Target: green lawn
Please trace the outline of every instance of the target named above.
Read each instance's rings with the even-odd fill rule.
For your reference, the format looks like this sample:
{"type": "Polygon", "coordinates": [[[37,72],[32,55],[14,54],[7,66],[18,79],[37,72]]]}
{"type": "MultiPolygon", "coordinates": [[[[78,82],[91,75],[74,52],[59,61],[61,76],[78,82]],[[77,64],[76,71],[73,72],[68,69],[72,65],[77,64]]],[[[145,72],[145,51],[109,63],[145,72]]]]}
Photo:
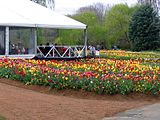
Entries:
{"type": "Polygon", "coordinates": [[[7,119],[3,117],[0,115],[0,120],[7,120],[7,119]]]}

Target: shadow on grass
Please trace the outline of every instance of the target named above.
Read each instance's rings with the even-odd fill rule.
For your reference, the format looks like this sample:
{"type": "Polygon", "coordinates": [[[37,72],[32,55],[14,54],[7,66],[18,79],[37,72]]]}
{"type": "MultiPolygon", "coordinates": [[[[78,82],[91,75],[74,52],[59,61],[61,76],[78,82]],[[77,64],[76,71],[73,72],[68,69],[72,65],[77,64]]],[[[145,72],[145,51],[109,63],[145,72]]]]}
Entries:
{"type": "Polygon", "coordinates": [[[0,120],[7,120],[7,119],[1,116],[0,115],[0,120]]]}

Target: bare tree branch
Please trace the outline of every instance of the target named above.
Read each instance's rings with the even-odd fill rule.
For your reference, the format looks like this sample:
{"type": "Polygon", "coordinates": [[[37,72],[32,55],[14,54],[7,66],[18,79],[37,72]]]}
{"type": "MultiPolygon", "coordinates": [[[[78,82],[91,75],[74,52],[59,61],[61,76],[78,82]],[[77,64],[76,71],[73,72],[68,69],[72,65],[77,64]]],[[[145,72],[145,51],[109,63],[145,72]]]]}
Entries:
{"type": "Polygon", "coordinates": [[[76,12],[78,13],[82,13],[88,11],[90,12],[94,12],[99,20],[97,20],[101,23],[99,24],[103,23],[103,21],[105,17],[104,18],[106,10],[109,6],[109,5],[106,6],[101,3],[97,3],[86,7],[82,7],[76,12]]]}
{"type": "Polygon", "coordinates": [[[54,10],[55,5],[54,0],[30,0],[32,1],[46,7],[52,10],[54,10]]]}

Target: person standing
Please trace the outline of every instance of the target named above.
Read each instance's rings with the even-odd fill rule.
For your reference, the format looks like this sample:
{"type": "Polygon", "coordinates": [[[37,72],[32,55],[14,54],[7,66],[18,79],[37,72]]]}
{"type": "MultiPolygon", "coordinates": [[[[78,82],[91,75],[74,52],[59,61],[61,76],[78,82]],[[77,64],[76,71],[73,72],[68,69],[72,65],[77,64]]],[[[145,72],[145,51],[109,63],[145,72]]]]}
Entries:
{"type": "Polygon", "coordinates": [[[95,52],[96,50],[94,46],[90,46],[91,57],[95,57],[95,52]]]}

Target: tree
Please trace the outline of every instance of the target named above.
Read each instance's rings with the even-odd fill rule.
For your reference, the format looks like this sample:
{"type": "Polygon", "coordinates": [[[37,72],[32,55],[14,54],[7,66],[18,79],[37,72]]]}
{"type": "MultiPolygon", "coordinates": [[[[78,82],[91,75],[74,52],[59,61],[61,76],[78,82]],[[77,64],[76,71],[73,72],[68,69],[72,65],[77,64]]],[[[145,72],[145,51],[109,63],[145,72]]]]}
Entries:
{"type": "Polygon", "coordinates": [[[123,4],[119,4],[114,6],[107,12],[106,17],[106,26],[107,32],[106,30],[107,34],[107,45],[109,49],[110,49],[112,45],[117,44],[122,48],[127,49],[129,45],[128,30],[129,23],[134,10],[133,7],[131,10],[128,6],[128,5],[123,4]]]}
{"type": "Polygon", "coordinates": [[[96,45],[94,46],[98,45],[102,45],[102,43],[105,48],[106,39],[106,35],[105,20],[105,13],[109,8],[110,6],[108,5],[106,6],[101,3],[97,3],[89,6],[83,7],[78,10],[76,15],[73,15],[73,18],[85,23],[86,24],[88,25],[88,38],[89,44],[96,45]],[[81,16],[85,16],[87,18],[85,18],[81,16]],[[93,21],[93,18],[97,18],[95,19],[93,21]]]}
{"type": "Polygon", "coordinates": [[[48,43],[53,44],[55,39],[58,35],[58,30],[57,29],[43,28],[43,29],[41,28],[37,28],[37,44],[44,44],[48,43]]]}
{"type": "Polygon", "coordinates": [[[52,10],[54,10],[55,6],[54,0],[46,0],[46,4],[47,8],[48,8],[52,10]]]}
{"type": "Polygon", "coordinates": [[[153,7],[152,7],[149,5],[142,5],[135,13],[133,16],[129,26],[129,37],[131,42],[132,50],[138,51],[145,50],[154,50],[160,47],[160,35],[159,37],[160,29],[160,21],[158,17],[157,16],[157,12],[154,11],[153,7]]]}
{"type": "Polygon", "coordinates": [[[160,9],[160,0],[138,0],[138,3],[143,4],[147,4],[151,5],[155,8],[156,8],[158,12],[160,9]]]}
{"type": "Polygon", "coordinates": [[[83,7],[82,7],[76,12],[79,14],[85,12],[91,12],[95,13],[98,19],[97,23],[98,21],[101,25],[104,21],[105,15],[105,13],[107,9],[108,7],[109,9],[109,5],[107,6],[106,6],[101,3],[97,3],[89,6],[83,7]]]}
{"type": "Polygon", "coordinates": [[[32,1],[46,7],[52,10],[54,10],[55,4],[54,5],[54,0],[30,0],[32,1]]]}
{"type": "MultiPolygon", "coordinates": [[[[73,15],[72,17],[71,15],[72,18],[81,22],[87,25],[88,27],[88,34],[89,42],[92,44],[96,44],[96,34],[95,30],[96,31],[95,27],[97,22],[97,17],[95,13],[91,12],[84,12],[82,13],[73,15]]],[[[81,30],[59,30],[59,39],[57,41],[60,43],[67,44],[71,44],[73,45],[82,44],[80,45],[84,44],[84,40],[83,31],[81,30]]]]}

